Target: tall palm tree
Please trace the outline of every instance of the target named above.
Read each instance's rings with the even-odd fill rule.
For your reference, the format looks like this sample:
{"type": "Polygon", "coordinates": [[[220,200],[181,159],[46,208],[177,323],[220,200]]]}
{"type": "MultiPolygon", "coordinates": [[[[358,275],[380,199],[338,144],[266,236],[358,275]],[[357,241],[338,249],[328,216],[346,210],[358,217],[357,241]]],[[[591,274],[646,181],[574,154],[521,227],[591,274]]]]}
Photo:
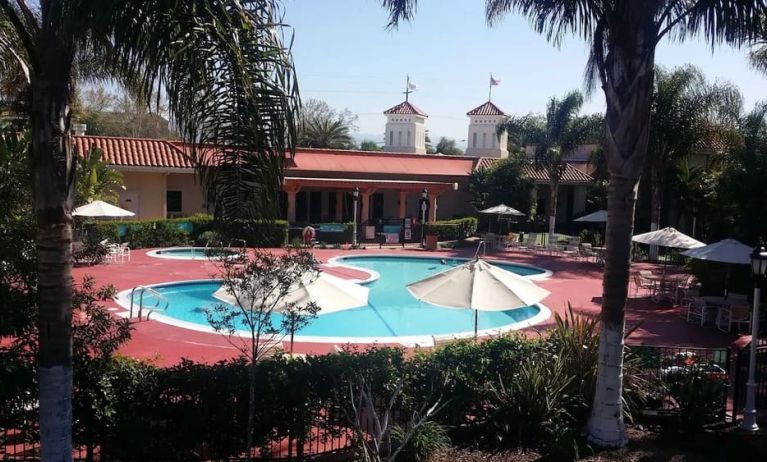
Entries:
{"type": "Polygon", "coordinates": [[[160,88],[167,96],[169,110],[182,136],[193,144],[189,154],[199,171],[217,217],[270,214],[275,211],[285,150],[292,150],[295,131],[293,117],[298,101],[291,55],[284,44],[279,0],[150,0],[131,2],[112,0],[0,0],[0,69],[20,75],[25,88],[20,93],[31,130],[31,164],[37,221],[39,317],[39,378],[40,434],[43,460],[64,461],[72,458],[71,427],[72,349],[71,328],[72,283],[71,270],[72,212],[77,159],[70,130],[70,118],[79,79],[119,81],[145,101],[160,88]],[[247,194],[249,201],[237,200],[247,194]],[[229,149],[216,148],[226,143],[229,149]]]}
{"type": "Polygon", "coordinates": [[[302,126],[298,138],[297,144],[302,147],[340,149],[351,149],[355,144],[350,132],[350,128],[342,119],[316,118],[306,121],[302,126]]]}
{"type": "Polygon", "coordinates": [[[566,160],[580,145],[598,135],[602,124],[601,116],[577,116],[583,104],[583,96],[579,91],[572,91],[560,100],[553,97],[549,100],[545,117],[529,114],[525,116],[512,116],[508,118],[497,127],[498,133],[507,132],[512,142],[519,146],[533,145],[535,149],[534,163],[548,171],[550,197],[548,205],[549,227],[549,242],[556,242],[555,229],[559,188],[560,183],[567,166],[566,160]]]}
{"type": "MultiPolygon", "coordinates": [[[[714,128],[721,123],[730,123],[736,119],[742,104],[742,99],[738,90],[730,84],[712,84],[708,82],[700,69],[694,66],[688,65],[668,71],[660,67],[656,68],[647,163],[651,202],[651,230],[657,230],[660,224],[662,206],[668,178],[680,163],[697,153],[714,151],[718,148],[721,131],[714,128]]],[[[657,247],[651,246],[651,258],[657,258],[657,247]]]]}
{"type": "Polygon", "coordinates": [[[749,55],[750,61],[753,67],[758,70],[767,75],[767,37],[757,42],[752,50],[749,55]]]}
{"type": "MultiPolygon", "coordinates": [[[[591,418],[588,427],[589,440],[600,446],[623,446],[626,442],[622,405],[622,383],[625,312],[629,278],[631,239],[633,231],[637,185],[644,166],[649,138],[656,46],[665,37],[681,39],[699,34],[710,43],[728,43],[740,45],[759,36],[763,26],[762,19],[767,12],[764,0],[486,0],[486,16],[489,23],[494,25],[512,10],[528,17],[533,27],[557,46],[568,33],[580,36],[591,45],[591,53],[587,65],[586,80],[591,84],[598,80],[604,92],[606,101],[605,130],[605,149],[610,177],[606,252],[602,304],[599,372],[591,418]]],[[[402,20],[410,20],[415,14],[417,0],[381,0],[390,13],[389,27],[394,27],[402,20]]]]}

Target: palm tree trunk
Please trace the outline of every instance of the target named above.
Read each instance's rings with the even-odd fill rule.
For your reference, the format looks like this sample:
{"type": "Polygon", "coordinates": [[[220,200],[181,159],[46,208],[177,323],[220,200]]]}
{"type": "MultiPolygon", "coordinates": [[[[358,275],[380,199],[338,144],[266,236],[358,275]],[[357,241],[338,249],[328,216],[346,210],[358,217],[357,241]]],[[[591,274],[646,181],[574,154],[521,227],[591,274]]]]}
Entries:
{"type": "Polygon", "coordinates": [[[610,177],[608,200],[608,217],[601,317],[600,350],[595,395],[588,427],[588,440],[593,444],[604,447],[621,447],[627,443],[622,408],[622,390],[625,305],[628,293],[631,243],[638,182],[644,165],[648,147],[652,96],[655,40],[653,10],[640,2],[625,4],[622,13],[625,17],[618,30],[610,30],[612,36],[600,67],[602,84],[606,96],[605,149],[610,177]]]}
{"type": "Polygon", "coordinates": [[[73,203],[75,163],[72,140],[69,133],[70,117],[69,103],[71,94],[68,75],[55,72],[60,66],[59,58],[53,58],[50,68],[55,70],[48,75],[38,75],[32,86],[32,143],[31,150],[37,224],[38,286],[39,306],[38,328],[39,338],[39,394],[41,458],[46,461],[69,461],[72,457],[72,408],[71,404],[72,386],[72,365],[71,310],[72,297],[71,256],[72,222],[71,212],[73,203]]]}
{"type": "Polygon", "coordinates": [[[550,195],[549,218],[549,236],[548,240],[549,244],[556,244],[556,238],[555,229],[558,201],[559,181],[553,175],[550,184],[550,195]]]}

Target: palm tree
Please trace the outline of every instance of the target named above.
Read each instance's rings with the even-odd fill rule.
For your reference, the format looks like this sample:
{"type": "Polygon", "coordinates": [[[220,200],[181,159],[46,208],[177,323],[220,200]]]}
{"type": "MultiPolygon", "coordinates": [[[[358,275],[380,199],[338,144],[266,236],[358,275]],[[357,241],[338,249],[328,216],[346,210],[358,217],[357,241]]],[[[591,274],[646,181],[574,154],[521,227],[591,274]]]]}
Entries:
{"type": "Polygon", "coordinates": [[[75,205],[78,206],[97,200],[101,200],[115,204],[119,197],[118,190],[123,186],[123,176],[121,172],[109,167],[109,164],[103,160],[103,153],[100,149],[92,147],[83,156],[78,163],[75,197],[75,205]]]}
{"type": "MultiPolygon", "coordinates": [[[[720,131],[714,128],[722,121],[731,122],[736,118],[742,104],[742,99],[737,89],[729,84],[709,84],[698,67],[688,65],[669,71],[659,67],[655,71],[655,90],[654,90],[647,164],[651,199],[651,230],[657,230],[660,224],[661,210],[669,173],[673,172],[680,163],[697,153],[714,151],[718,148],[720,131]]],[[[651,258],[657,258],[657,246],[651,246],[651,258]]]]}
{"type": "Polygon", "coordinates": [[[763,73],[767,75],[767,39],[757,42],[756,47],[751,51],[749,56],[752,66],[763,73]]]}
{"type": "Polygon", "coordinates": [[[334,119],[320,118],[307,121],[302,127],[298,139],[298,145],[303,147],[318,148],[341,149],[349,149],[354,147],[354,141],[351,135],[349,126],[340,119],[334,119]]]}
{"type": "Polygon", "coordinates": [[[160,88],[167,96],[169,110],[182,136],[193,144],[189,153],[209,194],[209,201],[218,217],[271,214],[275,211],[285,150],[292,150],[295,131],[293,116],[298,100],[290,50],[283,45],[281,6],[278,0],[246,1],[225,0],[147,1],[85,0],[0,0],[0,69],[21,76],[23,103],[16,106],[26,110],[31,132],[31,164],[37,222],[39,317],[39,388],[41,459],[61,461],[72,459],[71,421],[72,365],[71,311],[72,303],[71,251],[73,203],[77,162],[69,124],[78,80],[113,80],[123,84],[144,101],[160,88]],[[249,201],[237,200],[247,194],[249,201]]]}
{"type": "Polygon", "coordinates": [[[583,96],[579,91],[572,91],[562,99],[551,98],[548,103],[545,118],[531,114],[524,116],[511,116],[497,127],[498,133],[507,132],[512,142],[518,146],[532,145],[535,149],[534,162],[548,172],[550,197],[548,205],[549,227],[549,242],[553,243],[556,239],[555,230],[559,186],[567,165],[566,160],[580,145],[597,136],[602,124],[601,116],[577,116],[583,104],[583,96]]]}
{"type": "MultiPolygon", "coordinates": [[[[606,98],[605,133],[605,150],[610,176],[606,251],[601,318],[600,361],[594,402],[588,428],[588,440],[599,446],[623,446],[626,442],[622,408],[622,384],[625,308],[628,290],[631,241],[633,231],[637,184],[644,167],[649,138],[656,46],[664,38],[670,36],[680,39],[700,34],[711,44],[723,42],[740,45],[759,36],[767,9],[764,0],[486,0],[486,18],[492,26],[512,10],[528,17],[533,27],[557,46],[568,33],[580,36],[591,45],[591,53],[587,66],[586,79],[589,84],[599,81],[606,98]]],[[[418,0],[381,0],[390,13],[389,27],[394,27],[402,20],[411,20],[418,0]]]]}

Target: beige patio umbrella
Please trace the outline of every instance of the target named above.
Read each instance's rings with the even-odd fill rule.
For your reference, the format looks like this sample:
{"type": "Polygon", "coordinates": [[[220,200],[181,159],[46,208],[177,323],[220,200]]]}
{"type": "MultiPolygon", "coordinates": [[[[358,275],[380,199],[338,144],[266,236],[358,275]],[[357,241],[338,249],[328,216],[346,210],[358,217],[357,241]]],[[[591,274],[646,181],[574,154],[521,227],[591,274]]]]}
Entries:
{"type": "Polygon", "coordinates": [[[504,311],[534,305],[548,296],[550,292],[538,286],[526,278],[488,263],[478,258],[464,264],[436,274],[406,286],[411,294],[417,299],[432,304],[448,308],[475,309],[475,338],[478,330],[478,311],[504,311]]]}
{"type": "Polygon", "coordinates": [[[705,244],[679,231],[672,227],[667,227],[662,229],[641,234],[636,235],[632,237],[632,241],[645,244],[671,248],[692,249],[705,246],[705,244]]]}
{"type": "Polygon", "coordinates": [[[82,206],[75,208],[72,213],[74,216],[95,217],[128,217],[136,215],[132,212],[121,208],[100,200],[97,200],[82,206]]]}
{"type": "MultiPolygon", "coordinates": [[[[292,305],[303,306],[313,302],[318,306],[320,315],[367,305],[368,301],[369,289],[362,286],[323,272],[311,281],[308,277],[296,283],[296,287],[279,301],[276,310],[281,311],[292,305]]],[[[237,305],[237,298],[223,286],[212,295],[218,299],[233,305],[237,305]]]]}

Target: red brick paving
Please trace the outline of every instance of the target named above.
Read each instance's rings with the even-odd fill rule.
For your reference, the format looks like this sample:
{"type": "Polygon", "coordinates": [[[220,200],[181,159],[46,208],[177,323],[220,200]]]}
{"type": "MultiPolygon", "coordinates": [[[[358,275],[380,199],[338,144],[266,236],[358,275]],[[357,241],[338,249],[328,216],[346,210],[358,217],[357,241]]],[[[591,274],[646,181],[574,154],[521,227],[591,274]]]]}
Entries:
{"type": "MultiPolygon", "coordinates": [[[[132,338],[121,350],[122,354],[153,361],[161,365],[176,364],[182,357],[204,362],[212,362],[233,357],[238,351],[222,335],[189,330],[153,321],[136,323],[132,338]]],[[[492,258],[531,264],[555,271],[549,280],[538,281],[540,285],[551,291],[551,295],[542,302],[554,312],[565,313],[569,301],[576,312],[588,315],[597,315],[600,307],[602,269],[595,264],[562,257],[539,255],[515,251],[492,254],[492,258]]],[[[629,299],[626,311],[626,328],[635,328],[628,340],[631,344],[713,347],[727,347],[737,340],[737,336],[725,334],[713,329],[706,329],[684,322],[681,308],[669,306],[659,306],[647,299],[629,299]]],[[[148,257],[145,250],[133,250],[131,262],[74,268],[76,281],[86,275],[93,275],[99,284],[113,283],[119,290],[129,289],[137,285],[215,277],[218,272],[217,264],[207,261],[189,261],[148,257]]],[[[359,251],[327,250],[316,250],[315,255],[322,263],[335,256],[362,253],[370,254],[425,255],[421,250],[390,248],[359,251]]],[[[298,353],[327,353],[333,351],[333,345],[303,342],[295,344],[294,351],[298,353]]],[[[345,268],[329,268],[324,266],[325,270],[344,278],[361,278],[365,274],[345,268]]],[[[473,254],[472,249],[432,251],[428,254],[447,256],[469,256],[473,254]]],[[[552,325],[553,317],[545,322],[527,330],[532,333],[552,325]]],[[[637,264],[638,268],[653,267],[648,264],[637,264]]]]}

